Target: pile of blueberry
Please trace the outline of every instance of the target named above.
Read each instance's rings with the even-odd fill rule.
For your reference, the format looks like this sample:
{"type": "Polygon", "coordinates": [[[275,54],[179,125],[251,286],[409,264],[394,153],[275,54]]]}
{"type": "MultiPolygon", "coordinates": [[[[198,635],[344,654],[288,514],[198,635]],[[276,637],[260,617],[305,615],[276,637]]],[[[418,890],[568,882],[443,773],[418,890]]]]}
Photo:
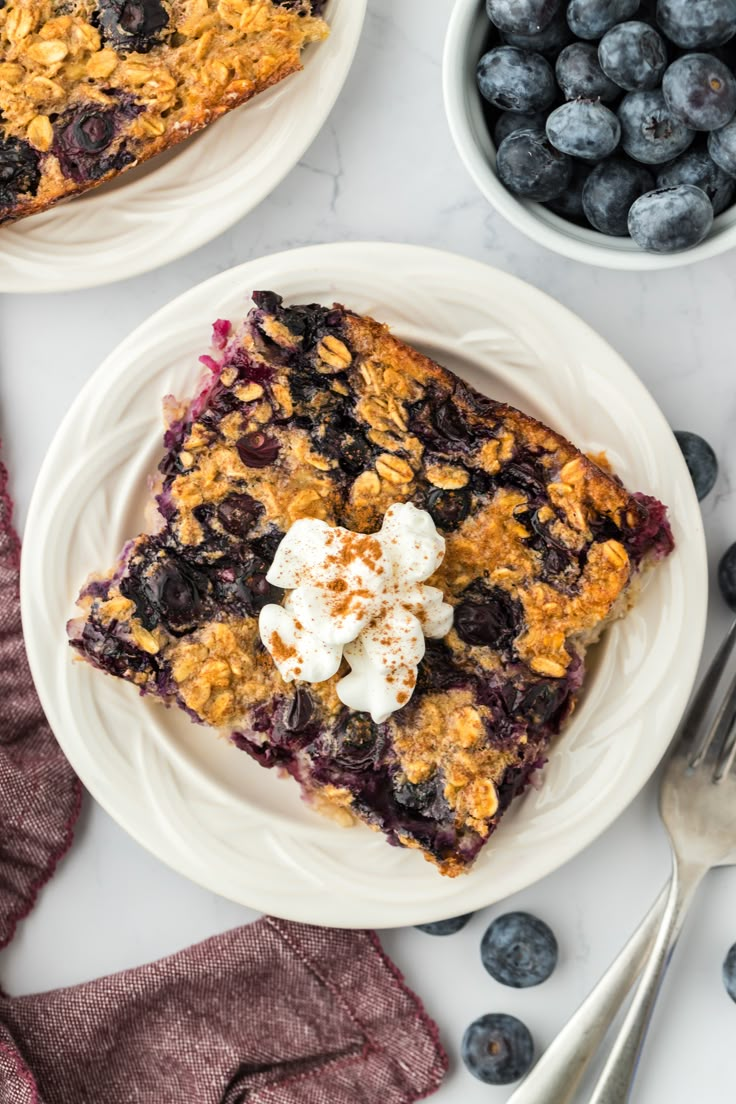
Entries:
{"type": "Polygon", "coordinates": [[[497,149],[496,170],[503,185],[516,196],[541,202],[565,218],[612,236],[630,236],[641,248],[654,253],[671,253],[694,247],[706,237],[716,216],[734,201],[736,183],[736,0],[485,0],[494,42],[477,64],[477,85],[489,107],[489,119],[497,149]]]}

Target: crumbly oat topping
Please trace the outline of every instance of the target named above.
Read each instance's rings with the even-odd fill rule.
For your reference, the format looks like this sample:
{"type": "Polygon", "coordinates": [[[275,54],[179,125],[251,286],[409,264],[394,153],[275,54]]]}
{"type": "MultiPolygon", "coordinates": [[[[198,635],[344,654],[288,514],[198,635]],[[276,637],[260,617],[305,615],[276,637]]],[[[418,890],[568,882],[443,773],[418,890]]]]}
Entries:
{"type": "MultiPolygon", "coordinates": [[[[208,379],[188,408],[173,411],[157,495],[162,527],[128,544],[114,573],[91,581],[80,596],[81,617],[69,627],[72,643],[88,660],[231,734],[235,743],[263,764],[288,770],[322,809],[330,805],[344,821],[358,818],[384,831],[392,842],[418,848],[447,875],[466,870],[509,804],[545,757],[548,744],[572,710],[583,678],[585,649],[610,619],[625,612],[632,581],[645,564],[666,555],[673,547],[664,509],[656,500],[631,494],[594,459],[586,457],[556,433],[522,413],[484,397],[374,322],[337,307],[287,307],[272,293],[256,293],[256,308],[242,327],[217,322],[208,379]],[[336,687],[348,673],[347,662],[319,683],[285,682],[258,637],[257,618],[266,604],[281,608],[285,593],[266,578],[279,541],[298,519],[316,519],[364,534],[368,552],[387,509],[408,502],[429,514],[447,543],[444,560],[430,580],[453,607],[453,627],[441,641],[430,641],[415,675],[394,688],[402,706],[383,724],[341,702],[336,687]]],[[[285,659],[293,643],[279,630],[268,645],[285,659]]]]}
{"type": "Polygon", "coordinates": [[[6,0],[0,13],[0,222],[42,210],[68,195],[81,192],[171,146],[299,68],[303,47],[327,36],[327,24],[313,13],[321,7],[313,0],[295,0],[287,5],[274,0],[6,0]]]}

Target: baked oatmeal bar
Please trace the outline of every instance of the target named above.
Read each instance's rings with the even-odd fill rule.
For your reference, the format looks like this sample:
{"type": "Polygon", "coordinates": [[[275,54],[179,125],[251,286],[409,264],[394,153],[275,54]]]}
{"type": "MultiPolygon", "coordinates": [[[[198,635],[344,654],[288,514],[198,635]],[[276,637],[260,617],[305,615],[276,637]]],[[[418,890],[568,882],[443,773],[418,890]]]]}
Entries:
{"type": "Polygon", "coordinates": [[[664,505],[652,497],[627,491],[617,478],[558,434],[516,409],[493,401],[397,338],[384,325],[339,306],[287,306],[273,292],[258,292],[245,323],[216,322],[204,380],[190,403],[171,409],[156,498],[160,528],[128,542],[113,573],[89,580],[78,597],[82,615],[68,625],[71,644],[87,661],[217,729],[258,763],[291,773],[314,806],[347,823],[357,818],[384,832],[390,842],[418,849],[447,876],[466,871],[508,807],[544,763],[551,742],[572,712],[584,679],[586,649],[612,619],[626,613],[635,579],[674,547],[664,505]],[[425,579],[450,613],[451,628],[426,629],[414,685],[402,704],[381,721],[341,700],[340,684],[349,669],[344,657],[337,672],[317,683],[280,675],[290,658],[258,633],[263,608],[296,608],[269,578],[284,578],[285,535],[310,531],[328,543],[338,539],[377,562],[376,541],[399,504],[411,504],[432,550],[441,536],[445,554],[412,577],[425,579]]]}
{"type": "Polygon", "coordinates": [[[329,30],[320,15],[325,0],[6,0],[0,3],[0,223],[42,211],[63,198],[85,191],[176,144],[300,68],[300,56],[306,44],[324,39],[329,30]]]}

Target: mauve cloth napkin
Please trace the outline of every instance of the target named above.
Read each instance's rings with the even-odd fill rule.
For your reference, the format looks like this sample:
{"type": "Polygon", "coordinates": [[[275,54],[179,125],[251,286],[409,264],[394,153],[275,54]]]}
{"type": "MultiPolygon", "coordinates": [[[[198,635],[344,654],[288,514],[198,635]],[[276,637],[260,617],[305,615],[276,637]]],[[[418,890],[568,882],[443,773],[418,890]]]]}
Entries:
{"type": "MultiPolygon", "coordinates": [[[[158,962],[70,988],[14,999],[0,991],[0,1104],[348,1104],[408,1104],[435,1091],[447,1066],[434,1024],[371,932],[319,928],[268,917],[211,939],[158,962]]],[[[23,645],[18,596],[19,541],[12,527],[6,470],[0,464],[0,949],[10,941],[17,923],[32,907],[38,892],[69,845],[81,798],[80,786],[51,733],[34,690],[23,645]]]]}

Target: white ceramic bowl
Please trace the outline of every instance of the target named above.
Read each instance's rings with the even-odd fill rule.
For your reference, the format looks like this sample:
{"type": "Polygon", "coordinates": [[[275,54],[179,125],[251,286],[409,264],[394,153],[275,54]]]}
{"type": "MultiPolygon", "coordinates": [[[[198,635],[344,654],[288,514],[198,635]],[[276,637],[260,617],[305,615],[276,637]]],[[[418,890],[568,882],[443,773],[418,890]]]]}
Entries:
{"type": "Polygon", "coordinates": [[[489,29],[484,0],[456,0],[446,35],[443,65],[444,99],[450,129],[457,149],[468,171],[487,200],[513,225],[539,244],[575,260],[610,268],[628,270],[657,270],[682,266],[720,254],[736,245],[736,204],[715,219],[712,230],[704,242],[689,251],[667,255],[644,253],[631,239],[610,237],[567,221],[538,203],[516,199],[498,180],[495,170],[495,148],[484,118],[481,96],[477,89],[475,75],[477,61],[483,52],[489,29]]]}

